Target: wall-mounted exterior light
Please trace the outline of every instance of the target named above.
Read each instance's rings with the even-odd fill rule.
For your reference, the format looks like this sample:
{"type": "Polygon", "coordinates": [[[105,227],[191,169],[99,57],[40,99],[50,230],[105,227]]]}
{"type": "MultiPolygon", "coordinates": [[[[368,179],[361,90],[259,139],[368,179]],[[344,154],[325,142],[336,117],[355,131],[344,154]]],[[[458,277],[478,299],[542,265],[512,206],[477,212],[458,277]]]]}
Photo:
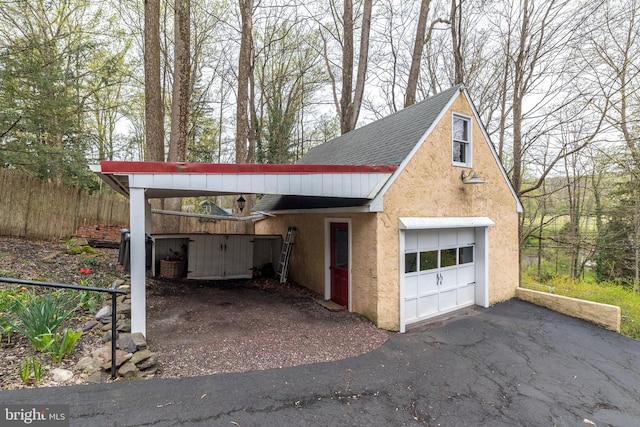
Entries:
{"type": "Polygon", "coordinates": [[[466,171],[462,171],[461,176],[461,180],[462,180],[464,184],[482,184],[486,183],[480,178],[479,177],[476,172],[472,169],[467,172],[466,171]]]}
{"type": "Polygon", "coordinates": [[[237,200],[237,204],[240,211],[241,212],[242,212],[245,206],[246,201],[241,195],[237,200]]]}

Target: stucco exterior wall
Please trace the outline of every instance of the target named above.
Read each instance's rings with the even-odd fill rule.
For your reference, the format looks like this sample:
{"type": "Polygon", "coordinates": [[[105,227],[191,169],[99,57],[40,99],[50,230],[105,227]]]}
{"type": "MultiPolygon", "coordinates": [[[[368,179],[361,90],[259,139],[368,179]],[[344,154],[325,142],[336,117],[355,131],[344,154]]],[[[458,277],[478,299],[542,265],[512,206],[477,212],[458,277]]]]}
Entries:
{"type": "Polygon", "coordinates": [[[327,247],[326,234],[327,219],[336,222],[350,222],[352,255],[351,264],[351,311],[361,314],[377,324],[377,271],[378,273],[376,246],[376,213],[331,214],[284,214],[256,223],[256,233],[261,234],[280,234],[284,236],[289,225],[297,227],[297,234],[290,261],[289,279],[318,293],[320,298],[324,296],[327,273],[325,261],[327,247]]]}
{"type": "Polygon", "coordinates": [[[384,329],[398,330],[400,325],[399,217],[488,217],[497,225],[489,228],[489,304],[513,298],[519,283],[518,248],[518,223],[517,204],[502,173],[464,96],[460,95],[387,191],[383,198],[383,213],[307,213],[279,214],[272,218],[258,222],[255,227],[257,234],[285,234],[288,226],[297,226],[298,232],[291,260],[290,279],[324,296],[327,271],[325,261],[327,246],[326,219],[348,219],[351,223],[352,248],[351,305],[352,311],[362,314],[384,329]],[[470,169],[452,166],[452,116],[454,112],[472,117],[472,167],[486,183],[481,185],[465,185],[461,180],[461,173],[470,169]]]}
{"type": "Polygon", "coordinates": [[[324,294],[324,227],[323,216],[318,214],[307,214],[301,215],[290,214],[286,215],[278,215],[273,218],[257,222],[255,226],[257,234],[280,234],[284,238],[288,227],[296,227],[297,231],[293,249],[291,254],[288,279],[312,290],[322,295],[324,294]]]}
{"type": "Polygon", "coordinates": [[[484,138],[479,124],[472,120],[472,167],[486,183],[479,185],[465,185],[461,180],[461,173],[470,169],[452,166],[452,114],[456,112],[472,117],[473,113],[464,96],[460,95],[432,131],[425,142],[410,160],[402,174],[391,185],[384,198],[384,212],[380,214],[377,227],[378,287],[378,325],[386,329],[395,330],[399,328],[399,217],[490,217],[497,225],[489,228],[489,302],[493,304],[513,297],[519,282],[518,251],[518,223],[517,204],[484,138]]]}

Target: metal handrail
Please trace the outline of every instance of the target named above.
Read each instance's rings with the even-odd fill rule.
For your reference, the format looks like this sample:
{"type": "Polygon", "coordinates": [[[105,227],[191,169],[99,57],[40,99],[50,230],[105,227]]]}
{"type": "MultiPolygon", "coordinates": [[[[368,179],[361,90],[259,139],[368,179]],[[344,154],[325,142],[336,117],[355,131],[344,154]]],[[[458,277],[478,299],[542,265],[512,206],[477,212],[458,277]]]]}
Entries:
{"type": "Polygon", "coordinates": [[[0,277],[0,282],[7,283],[45,287],[64,289],[79,290],[102,292],[111,294],[112,306],[111,350],[111,379],[116,379],[116,340],[117,328],[116,324],[117,320],[117,294],[127,294],[126,290],[116,289],[116,281],[113,282],[110,288],[102,288],[78,285],[36,281],[30,280],[6,278],[0,277]]]}

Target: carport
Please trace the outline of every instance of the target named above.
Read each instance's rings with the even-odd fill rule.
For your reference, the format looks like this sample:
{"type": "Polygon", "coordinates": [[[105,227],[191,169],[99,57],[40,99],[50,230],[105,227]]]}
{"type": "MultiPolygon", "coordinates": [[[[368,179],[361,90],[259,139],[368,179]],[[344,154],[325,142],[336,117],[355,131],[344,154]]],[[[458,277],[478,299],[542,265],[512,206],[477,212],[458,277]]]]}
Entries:
{"type": "MultiPolygon", "coordinates": [[[[290,165],[230,164],[213,164],[103,161],[91,168],[101,179],[130,200],[130,228],[132,321],[132,332],[140,332],[146,336],[146,295],[145,236],[152,233],[152,228],[150,199],[228,195],[267,194],[274,195],[357,200],[365,202],[374,199],[398,166],[338,165],[321,165],[299,164],[290,165]]],[[[267,216],[259,213],[243,219],[257,221],[267,216]]]]}

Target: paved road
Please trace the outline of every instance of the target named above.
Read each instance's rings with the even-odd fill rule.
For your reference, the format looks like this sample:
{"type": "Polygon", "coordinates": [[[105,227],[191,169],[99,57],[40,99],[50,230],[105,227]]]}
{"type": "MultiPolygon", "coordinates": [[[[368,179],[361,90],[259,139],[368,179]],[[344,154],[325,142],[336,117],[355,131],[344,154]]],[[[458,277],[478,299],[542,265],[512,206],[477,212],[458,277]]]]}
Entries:
{"type": "Polygon", "coordinates": [[[228,374],[176,380],[149,380],[97,385],[10,391],[0,392],[0,403],[67,403],[71,405],[72,426],[310,426],[420,426],[640,426],[640,343],[584,322],[514,299],[487,309],[476,309],[404,335],[393,334],[383,347],[366,355],[337,362],[241,374],[228,374]]]}

